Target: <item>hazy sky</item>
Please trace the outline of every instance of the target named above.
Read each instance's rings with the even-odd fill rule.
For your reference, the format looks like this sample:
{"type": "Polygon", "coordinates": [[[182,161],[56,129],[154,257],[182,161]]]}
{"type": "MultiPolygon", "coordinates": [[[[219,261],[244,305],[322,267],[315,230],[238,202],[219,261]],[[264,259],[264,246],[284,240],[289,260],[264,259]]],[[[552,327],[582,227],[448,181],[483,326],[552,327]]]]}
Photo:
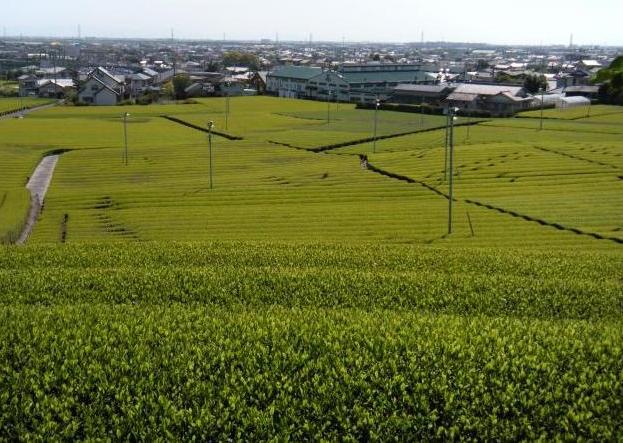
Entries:
{"type": "Polygon", "coordinates": [[[522,44],[568,44],[572,32],[576,44],[623,45],[623,0],[521,0],[517,1],[487,0],[456,1],[452,0],[316,0],[308,1],[286,0],[174,0],[2,0],[0,23],[7,35],[60,36],[75,36],[80,23],[83,36],[168,38],[173,27],[176,38],[199,38],[222,39],[225,32],[227,39],[247,39],[274,38],[278,31],[280,40],[307,40],[312,33],[314,40],[353,41],[419,41],[423,30],[426,41],[453,41],[522,44]]]}

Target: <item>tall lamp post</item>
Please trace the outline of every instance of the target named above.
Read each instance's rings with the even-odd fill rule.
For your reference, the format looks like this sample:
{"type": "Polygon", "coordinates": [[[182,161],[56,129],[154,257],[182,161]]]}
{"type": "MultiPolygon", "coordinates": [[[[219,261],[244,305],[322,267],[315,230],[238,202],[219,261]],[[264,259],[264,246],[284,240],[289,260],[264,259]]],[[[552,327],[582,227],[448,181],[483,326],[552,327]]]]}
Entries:
{"type": "Polygon", "coordinates": [[[130,115],[129,113],[125,112],[123,116],[124,124],[124,163],[126,167],[128,164],[128,145],[127,126],[127,122],[128,118],[130,115]]]}
{"type": "Polygon", "coordinates": [[[449,143],[450,125],[450,120],[451,108],[448,108],[446,114],[446,127],[445,136],[444,159],[444,176],[443,180],[446,181],[448,178],[448,147],[449,143]]]}
{"type": "Polygon", "coordinates": [[[331,79],[329,74],[326,75],[327,89],[327,125],[331,124],[330,123],[330,108],[331,98],[330,79],[331,79]]]}
{"type": "Polygon", "coordinates": [[[459,109],[460,108],[450,108],[448,114],[450,122],[449,141],[449,197],[448,220],[448,235],[452,234],[452,218],[453,196],[453,175],[453,166],[454,144],[454,122],[456,118],[455,116],[459,109]]]}
{"type": "Polygon", "coordinates": [[[377,152],[376,151],[377,137],[378,117],[378,112],[380,104],[381,103],[379,98],[377,97],[376,101],[375,102],[374,125],[374,130],[373,149],[373,153],[377,152]]]}
{"type": "Polygon", "coordinates": [[[213,121],[209,121],[207,124],[208,133],[209,155],[209,183],[210,189],[213,189],[213,166],[212,143],[212,135],[213,121]]]}
{"type": "Polygon", "coordinates": [[[228,130],[228,122],[230,110],[230,102],[229,89],[232,83],[228,81],[224,83],[226,88],[225,95],[225,130],[228,130]]]}
{"type": "Polygon", "coordinates": [[[542,131],[543,129],[544,108],[544,96],[545,88],[542,87],[540,93],[541,91],[541,101],[540,120],[540,126],[539,130],[542,131]]]}

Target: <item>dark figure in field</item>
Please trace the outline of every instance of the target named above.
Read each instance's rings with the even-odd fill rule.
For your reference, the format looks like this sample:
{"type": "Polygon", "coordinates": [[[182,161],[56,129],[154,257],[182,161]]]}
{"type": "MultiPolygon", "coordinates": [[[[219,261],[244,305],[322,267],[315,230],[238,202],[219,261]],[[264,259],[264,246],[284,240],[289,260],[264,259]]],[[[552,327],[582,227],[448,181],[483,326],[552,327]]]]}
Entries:
{"type": "Polygon", "coordinates": [[[368,169],[368,160],[367,155],[361,154],[359,155],[360,161],[360,165],[362,169],[368,169]]]}

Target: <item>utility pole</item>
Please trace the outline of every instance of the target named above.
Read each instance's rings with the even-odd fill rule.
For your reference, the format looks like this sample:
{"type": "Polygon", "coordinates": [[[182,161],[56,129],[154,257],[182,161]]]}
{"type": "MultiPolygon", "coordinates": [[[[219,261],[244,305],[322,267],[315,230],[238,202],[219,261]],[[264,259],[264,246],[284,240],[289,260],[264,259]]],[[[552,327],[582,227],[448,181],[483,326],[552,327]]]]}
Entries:
{"type": "Polygon", "coordinates": [[[230,108],[230,100],[229,93],[228,89],[229,89],[231,83],[226,81],[225,86],[227,89],[225,92],[225,130],[228,130],[228,123],[230,108]]]}
{"type": "Polygon", "coordinates": [[[374,123],[374,132],[373,149],[373,153],[376,153],[377,137],[378,117],[378,112],[380,104],[380,99],[377,97],[375,104],[374,123]]]}
{"type": "Polygon", "coordinates": [[[330,105],[331,93],[330,84],[331,78],[328,72],[326,76],[327,88],[327,125],[331,124],[330,123],[330,105]]]}
{"type": "Polygon", "coordinates": [[[454,142],[454,124],[455,116],[458,111],[458,108],[450,108],[448,113],[450,122],[449,141],[449,197],[448,220],[448,235],[452,234],[452,218],[453,196],[453,175],[454,177],[453,170],[454,142]]]}
{"type": "Polygon", "coordinates": [[[543,130],[543,126],[544,108],[544,96],[545,88],[541,88],[541,101],[540,120],[540,129],[538,130],[542,131],[543,130]]]}
{"type": "Polygon", "coordinates": [[[444,181],[447,180],[448,176],[448,151],[450,123],[450,108],[448,108],[446,116],[446,126],[445,137],[444,160],[444,181]]]}
{"type": "Polygon", "coordinates": [[[209,183],[210,189],[213,189],[213,166],[212,143],[212,135],[213,121],[209,121],[207,124],[208,132],[209,155],[209,183]]]}
{"type": "Polygon", "coordinates": [[[57,68],[56,63],[58,54],[58,50],[56,47],[55,50],[53,57],[54,82],[56,88],[57,80],[57,68]]]}
{"type": "Polygon", "coordinates": [[[124,116],[124,146],[125,144],[124,153],[124,162],[125,166],[128,166],[128,146],[127,125],[127,120],[130,115],[129,113],[125,112],[123,118],[124,116]]]}
{"type": "Polygon", "coordinates": [[[230,97],[228,93],[227,92],[226,99],[226,130],[228,130],[228,122],[230,110],[230,97]]]}
{"type": "Polygon", "coordinates": [[[328,88],[327,93],[327,125],[331,124],[330,123],[330,112],[331,92],[328,88]]]}

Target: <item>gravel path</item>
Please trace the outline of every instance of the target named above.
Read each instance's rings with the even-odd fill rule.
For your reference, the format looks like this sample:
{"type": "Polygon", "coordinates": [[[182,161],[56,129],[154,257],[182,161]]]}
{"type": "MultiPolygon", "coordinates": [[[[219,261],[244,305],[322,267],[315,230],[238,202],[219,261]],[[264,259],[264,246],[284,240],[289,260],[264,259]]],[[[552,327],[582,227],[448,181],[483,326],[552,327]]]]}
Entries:
{"type": "Polygon", "coordinates": [[[27,220],[21,233],[16,243],[19,244],[24,244],[30,235],[41,211],[44,199],[52,179],[53,173],[59,158],[59,154],[44,157],[36,168],[26,187],[30,191],[31,197],[31,203],[27,220]]]}
{"type": "Polygon", "coordinates": [[[56,106],[62,102],[54,102],[54,103],[43,105],[38,106],[27,109],[20,111],[18,111],[0,116],[0,120],[7,119],[18,118],[20,114],[24,116],[32,112],[33,112],[50,108],[56,106]]]}

